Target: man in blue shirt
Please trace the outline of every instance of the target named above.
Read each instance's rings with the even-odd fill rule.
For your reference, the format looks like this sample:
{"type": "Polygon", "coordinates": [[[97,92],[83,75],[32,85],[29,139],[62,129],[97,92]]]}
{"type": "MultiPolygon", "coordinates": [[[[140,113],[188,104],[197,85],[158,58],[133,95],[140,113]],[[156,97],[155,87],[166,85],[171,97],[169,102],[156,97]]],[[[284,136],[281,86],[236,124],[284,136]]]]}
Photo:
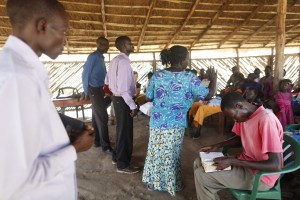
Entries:
{"type": "Polygon", "coordinates": [[[110,145],[108,130],[108,121],[107,106],[104,100],[104,94],[103,90],[104,82],[106,74],[106,68],[103,54],[107,52],[109,47],[109,43],[107,39],[103,37],[99,37],[96,42],[97,46],[97,50],[90,54],[87,59],[86,63],[85,63],[82,75],[82,80],[84,92],[86,97],[88,96],[91,100],[92,104],[92,113],[94,119],[96,123],[95,136],[96,134],[95,145],[97,146],[101,146],[104,153],[112,154],[112,149],[110,145]],[[96,131],[98,128],[98,134],[96,131]]]}

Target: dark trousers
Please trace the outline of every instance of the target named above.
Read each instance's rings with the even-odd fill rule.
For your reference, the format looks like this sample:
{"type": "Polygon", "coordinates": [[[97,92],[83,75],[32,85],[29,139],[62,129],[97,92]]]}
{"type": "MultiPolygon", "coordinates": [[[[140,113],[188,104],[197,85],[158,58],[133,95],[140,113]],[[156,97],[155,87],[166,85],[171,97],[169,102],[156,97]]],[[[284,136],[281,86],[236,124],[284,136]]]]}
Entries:
{"type": "Polygon", "coordinates": [[[117,161],[117,166],[119,169],[123,169],[129,166],[130,165],[131,157],[133,149],[133,119],[130,115],[131,111],[129,107],[125,102],[122,97],[119,97],[113,96],[113,105],[115,110],[116,120],[116,143],[115,150],[113,154],[113,160],[117,161]]]}
{"type": "Polygon", "coordinates": [[[108,122],[107,105],[104,100],[104,93],[102,87],[93,87],[89,86],[89,96],[91,100],[92,104],[92,113],[95,123],[96,121],[95,133],[96,138],[95,140],[96,142],[100,142],[100,144],[103,150],[108,150],[106,149],[111,148],[109,139],[108,128],[108,122]]]}

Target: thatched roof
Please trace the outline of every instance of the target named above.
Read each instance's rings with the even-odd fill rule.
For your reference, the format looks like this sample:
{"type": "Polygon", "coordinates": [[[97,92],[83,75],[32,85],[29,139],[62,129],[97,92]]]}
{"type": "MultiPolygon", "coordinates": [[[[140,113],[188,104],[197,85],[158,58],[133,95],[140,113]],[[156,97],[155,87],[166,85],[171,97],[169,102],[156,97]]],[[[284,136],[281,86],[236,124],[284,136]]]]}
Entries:
{"type": "MultiPolygon", "coordinates": [[[[67,46],[64,53],[90,53],[95,47],[95,41],[97,37],[102,35],[107,37],[110,42],[110,52],[117,51],[114,47],[114,42],[117,37],[121,35],[126,35],[131,38],[138,52],[153,51],[159,51],[165,47],[176,44],[182,45],[192,49],[242,48],[265,47],[274,47],[274,42],[276,33],[277,0],[62,0],[70,16],[70,30],[67,34],[67,46]]],[[[297,0],[288,0],[288,4],[286,20],[286,46],[292,46],[299,45],[300,39],[300,2],[297,0]]],[[[0,46],[2,46],[8,36],[11,32],[9,21],[5,13],[5,0],[0,0],[0,46]]]]}

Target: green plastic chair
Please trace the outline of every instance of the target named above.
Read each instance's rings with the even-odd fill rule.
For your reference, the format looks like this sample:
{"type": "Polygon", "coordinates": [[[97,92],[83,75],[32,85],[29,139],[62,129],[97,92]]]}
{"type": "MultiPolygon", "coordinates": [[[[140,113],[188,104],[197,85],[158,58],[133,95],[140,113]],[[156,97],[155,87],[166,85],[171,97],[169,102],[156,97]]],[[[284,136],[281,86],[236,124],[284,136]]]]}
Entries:
{"type": "Polygon", "coordinates": [[[255,176],[255,179],[252,191],[247,190],[229,189],[230,192],[236,199],[241,200],[254,200],[258,198],[261,199],[277,199],[281,200],[280,178],[281,178],[284,174],[289,173],[295,171],[300,168],[300,145],[296,140],[291,137],[287,135],[284,135],[283,149],[284,167],[281,172],[270,172],[262,171],[258,172],[255,176]],[[274,187],[267,191],[258,191],[258,187],[261,177],[267,175],[273,175],[275,174],[280,174],[280,177],[278,181],[276,183],[274,187]]]}

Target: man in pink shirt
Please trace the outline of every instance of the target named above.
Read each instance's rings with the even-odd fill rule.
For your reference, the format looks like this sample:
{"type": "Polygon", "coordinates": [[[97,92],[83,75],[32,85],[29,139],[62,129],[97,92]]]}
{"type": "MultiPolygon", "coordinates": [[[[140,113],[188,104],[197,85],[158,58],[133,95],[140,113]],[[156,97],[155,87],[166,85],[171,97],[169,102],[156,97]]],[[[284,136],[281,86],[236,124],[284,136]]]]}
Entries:
{"type": "MultiPolygon", "coordinates": [[[[221,147],[241,145],[243,149],[242,155],[235,157],[225,157],[213,159],[219,170],[232,166],[232,170],[226,171],[219,171],[211,173],[205,173],[201,165],[201,161],[198,157],[194,163],[194,170],[195,182],[198,200],[215,199],[219,199],[217,191],[224,188],[229,188],[251,190],[253,186],[255,175],[258,171],[281,171],[283,164],[282,155],[283,151],[282,147],[283,131],[281,124],[274,114],[262,106],[257,106],[247,102],[239,93],[231,92],[222,97],[221,108],[224,114],[234,120],[235,124],[232,130],[237,135],[226,141],[202,148],[201,151],[209,152],[212,151],[218,151],[221,147]]],[[[260,191],[266,191],[273,187],[279,175],[262,176],[259,188],[260,191]]]]}
{"type": "Polygon", "coordinates": [[[133,72],[130,61],[129,57],[130,53],[134,53],[134,47],[129,37],[125,36],[121,36],[116,39],[115,44],[116,48],[120,51],[120,54],[113,59],[110,63],[108,72],[106,77],[105,82],[109,87],[113,94],[112,100],[115,111],[116,119],[116,144],[112,159],[113,164],[117,164],[117,172],[122,173],[133,174],[141,171],[137,168],[130,166],[131,157],[133,146],[133,121],[132,117],[136,116],[138,109],[133,98],[135,94],[135,85],[133,72]]]}

